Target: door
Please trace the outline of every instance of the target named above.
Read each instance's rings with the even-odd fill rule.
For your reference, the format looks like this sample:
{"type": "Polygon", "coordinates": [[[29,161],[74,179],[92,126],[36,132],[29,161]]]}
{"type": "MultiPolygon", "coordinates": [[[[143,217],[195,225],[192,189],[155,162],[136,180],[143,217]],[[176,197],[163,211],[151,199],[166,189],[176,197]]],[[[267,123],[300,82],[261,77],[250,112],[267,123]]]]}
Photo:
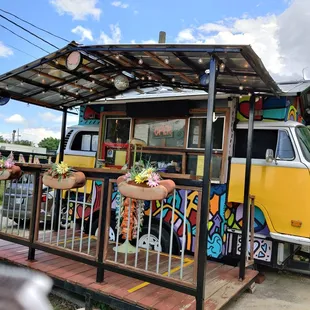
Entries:
{"type": "MultiPolygon", "coordinates": [[[[293,139],[294,135],[289,128],[278,129],[276,128],[262,128],[254,130],[252,156],[251,182],[250,187],[250,194],[255,196],[255,203],[264,213],[270,231],[278,233],[303,237],[310,237],[310,232],[309,191],[308,192],[310,178],[308,167],[302,162],[298,152],[298,146],[293,139]],[[271,162],[267,162],[265,156],[267,149],[273,149],[276,159],[271,162]]],[[[231,169],[231,175],[229,189],[229,201],[243,203],[243,198],[245,167],[245,163],[247,140],[247,129],[237,129],[236,134],[235,156],[232,160],[231,169]]]]}

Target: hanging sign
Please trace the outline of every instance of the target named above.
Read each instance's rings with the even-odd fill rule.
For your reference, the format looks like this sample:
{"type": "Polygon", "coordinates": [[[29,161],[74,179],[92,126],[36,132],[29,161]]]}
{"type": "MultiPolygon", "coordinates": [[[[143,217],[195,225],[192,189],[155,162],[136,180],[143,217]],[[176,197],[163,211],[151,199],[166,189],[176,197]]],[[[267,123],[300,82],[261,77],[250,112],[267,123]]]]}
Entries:
{"type": "Polygon", "coordinates": [[[71,53],[70,53],[66,60],[66,66],[70,71],[74,70],[78,68],[82,62],[82,56],[80,52],[76,51],[75,51],[71,53]]]}

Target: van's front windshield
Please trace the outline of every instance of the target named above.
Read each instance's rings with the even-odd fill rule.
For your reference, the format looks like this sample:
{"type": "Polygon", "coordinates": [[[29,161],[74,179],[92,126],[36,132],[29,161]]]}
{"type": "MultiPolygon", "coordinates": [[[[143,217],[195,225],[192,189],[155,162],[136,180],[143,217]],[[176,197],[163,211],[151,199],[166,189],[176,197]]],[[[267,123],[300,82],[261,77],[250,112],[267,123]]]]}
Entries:
{"type": "Polygon", "coordinates": [[[298,140],[300,146],[302,150],[302,152],[305,158],[309,163],[310,161],[310,129],[306,127],[300,126],[298,127],[296,127],[296,133],[298,140]]]}

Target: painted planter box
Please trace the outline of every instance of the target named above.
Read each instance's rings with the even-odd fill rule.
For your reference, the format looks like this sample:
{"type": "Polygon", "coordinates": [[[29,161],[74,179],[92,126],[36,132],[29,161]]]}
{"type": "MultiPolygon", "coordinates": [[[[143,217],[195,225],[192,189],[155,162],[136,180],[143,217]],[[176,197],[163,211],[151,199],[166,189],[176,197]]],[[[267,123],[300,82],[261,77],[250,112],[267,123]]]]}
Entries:
{"type": "Polygon", "coordinates": [[[162,200],[166,198],[175,188],[175,183],[171,180],[163,180],[159,181],[159,185],[155,187],[150,187],[145,183],[137,184],[133,181],[126,182],[125,176],[120,176],[117,180],[118,190],[123,196],[135,199],[148,201],[155,200],[162,200]]]}
{"type": "Polygon", "coordinates": [[[0,169],[0,180],[10,180],[19,179],[21,177],[22,173],[21,168],[19,166],[15,166],[15,164],[12,168],[8,169],[0,169]]]}
{"type": "Polygon", "coordinates": [[[80,172],[73,172],[69,177],[60,179],[60,181],[58,178],[54,178],[48,174],[44,174],[43,177],[43,184],[51,188],[63,190],[66,190],[78,188],[85,186],[86,180],[84,173],[80,172]]]}

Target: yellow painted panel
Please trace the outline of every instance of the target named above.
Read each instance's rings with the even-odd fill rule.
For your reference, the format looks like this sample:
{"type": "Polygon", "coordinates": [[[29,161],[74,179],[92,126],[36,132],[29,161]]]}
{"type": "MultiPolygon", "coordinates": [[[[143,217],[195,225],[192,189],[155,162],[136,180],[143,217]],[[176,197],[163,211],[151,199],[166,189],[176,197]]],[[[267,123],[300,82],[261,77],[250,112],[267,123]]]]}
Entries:
{"type": "MultiPolygon", "coordinates": [[[[252,165],[251,176],[250,194],[255,196],[255,203],[263,212],[267,221],[268,226],[271,232],[275,232],[292,235],[306,237],[310,237],[310,197],[309,193],[310,185],[310,176],[307,168],[295,168],[276,166],[266,166],[252,165]],[[302,225],[300,228],[291,226],[291,220],[295,220],[302,221],[302,225]]],[[[245,170],[245,164],[232,164],[229,185],[229,189],[228,202],[238,202],[243,203],[244,180],[245,170]]]]}

